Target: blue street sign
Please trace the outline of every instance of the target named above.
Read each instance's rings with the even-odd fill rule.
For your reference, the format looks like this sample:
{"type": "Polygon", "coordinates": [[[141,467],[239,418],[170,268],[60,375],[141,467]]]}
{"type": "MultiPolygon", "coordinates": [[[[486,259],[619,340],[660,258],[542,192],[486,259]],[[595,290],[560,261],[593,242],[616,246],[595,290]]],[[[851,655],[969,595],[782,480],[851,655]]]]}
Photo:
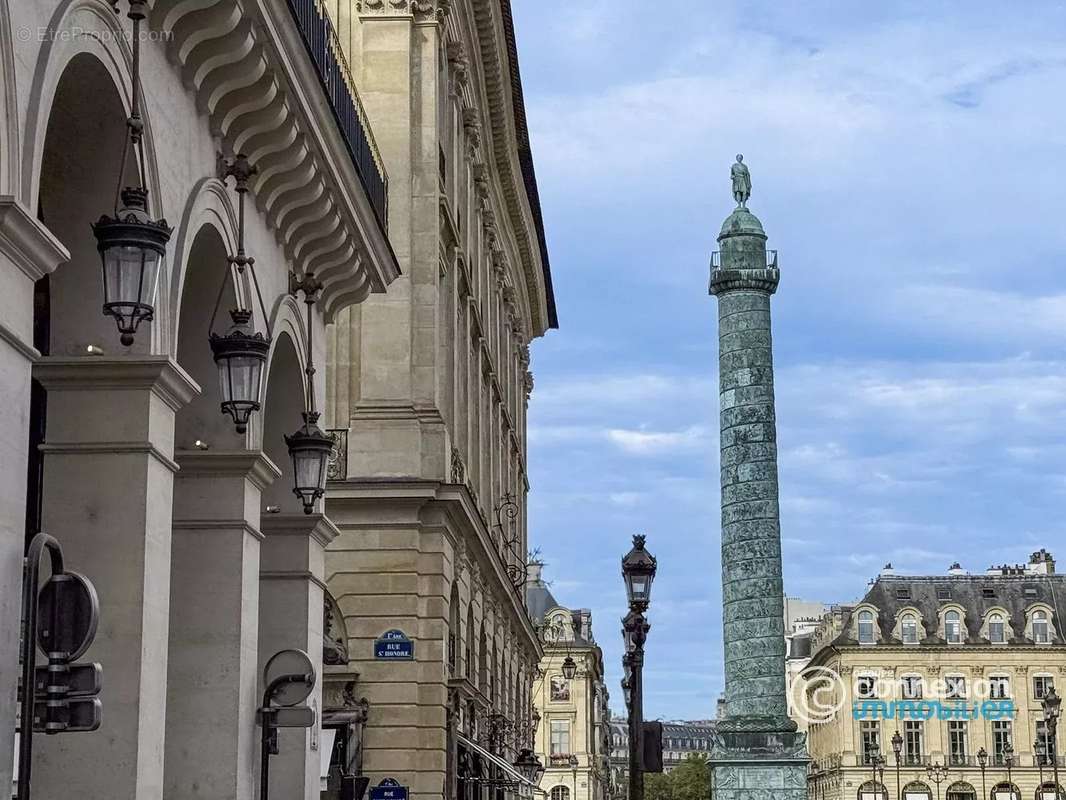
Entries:
{"type": "Polygon", "coordinates": [[[384,778],[379,785],[370,789],[370,800],[407,800],[408,796],[408,791],[407,787],[401,786],[395,779],[389,778],[384,778]]]}
{"type": "Polygon", "coordinates": [[[380,638],[375,641],[374,654],[375,659],[392,660],[414,660],[414,642],[407,637],[402,631],[394,629],[385,632],[380,638]]]}

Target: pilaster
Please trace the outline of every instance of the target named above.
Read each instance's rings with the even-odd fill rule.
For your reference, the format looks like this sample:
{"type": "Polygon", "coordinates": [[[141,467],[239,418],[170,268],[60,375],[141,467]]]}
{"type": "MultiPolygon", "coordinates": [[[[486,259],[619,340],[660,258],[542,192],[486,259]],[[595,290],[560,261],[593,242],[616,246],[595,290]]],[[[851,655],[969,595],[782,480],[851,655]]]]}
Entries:
{"type": "Polygon", "coordinates": [[[281,475],[280,470],[260,451],[179,451],[175,458],[181,469],[175,484],[172,562],[170,649],[167,690],[165,800],[209,800],[220,797],[249,800],[255,796],[254,778],[259,741],[254,714],[260,701],[258,644],[260,560],[260,514],[262,490],[281,475]]]}
{"type": "Polygon", "coordinates": [[[31,372],[32,364],[40,355],[33,346],[33,301],[34,283],[70,257],[68,251],[21,203],[11,196],[0,196],[0,405],[4,410],[0,426],[0,655],[0,740],[0,787],[11,786],[13,761],[7,756],[14,751],[14,737],[18,672],[17,659],[21,610],[22,567],[25,539],[26,490],[31,372]]]}
{"type": "MultiPolygon", "coordinates": [[[[272,795],[297,800],[318,800],[320,761],[318,729],[321,721],[323,670],[323,623],[325,603],[325,548],[338,535],[338,530],[329,519],[320,514],[270,514],[261,518],[260,527],[263,534],[260,557],[258,671],[260,678],[267,660],[280,650],[294,648],[307,652],[316,670],[316,686],[306,703],[316,710],[317,719],[311,729],[292,728],[279,731],[279,754],[272,757],[270,777],[272,795]]],[[[261,699],[264,688],[260,681],[257,695],[261,699]]]]}
{"type": "Polygon", "coordinates": [[[100,599],[100,626],[84,660],[101,662],[105,671],[101,698],[104,710],[101,729],[92,735],[41,737],[35,745],[34,791],[42,797],[75,796],[89,800],[156,800],[162,795],[167,672],[174,472],[173,439],[175,412],[197,394],[199,388],[176,363],[165,357],[87,358],[43,358],[32,370],[48,392],[48,427],[44,453],[44,529],[62,542],[67,559],[94,582],[100,599]]]}

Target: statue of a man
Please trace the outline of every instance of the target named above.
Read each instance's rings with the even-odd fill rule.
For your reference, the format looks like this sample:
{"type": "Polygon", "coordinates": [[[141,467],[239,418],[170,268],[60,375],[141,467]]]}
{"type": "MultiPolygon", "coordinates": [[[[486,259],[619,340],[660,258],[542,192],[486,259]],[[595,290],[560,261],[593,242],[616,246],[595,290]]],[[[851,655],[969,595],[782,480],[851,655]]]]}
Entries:
{"type": "Polygon", "coordinates": [[[731,167],[732,189],[734,198],[737,203],[738,208],[746,208],[746,203],[751,194],[751,182],[750,173],[747,166],[743,162],[743,155],[737,154],[736,161],[731,167]]]}

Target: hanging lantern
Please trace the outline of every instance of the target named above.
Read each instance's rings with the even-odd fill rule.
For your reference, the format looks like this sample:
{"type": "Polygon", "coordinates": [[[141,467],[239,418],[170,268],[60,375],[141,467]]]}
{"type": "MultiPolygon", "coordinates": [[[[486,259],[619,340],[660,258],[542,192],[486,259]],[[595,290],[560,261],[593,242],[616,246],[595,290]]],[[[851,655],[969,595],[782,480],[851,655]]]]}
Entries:
{"type": "Polygon", "coordinates": [[[147,213],[147,189],[127,186],[121,193],[123,207],[112,217],[105,215],[92,226],[102,260],[104,296],[103,313],[115,318],[123,345],[131,346],[140,322],[153,320],[158,283],[167,244],[172,231],[164,219],[152,220],[147,213]]]}
{"type": "Polygon", "coordinates": [[[651,586],[656,573],[657,565],[656,559],[645,549],[645,536],[636,534],[633,538],[633,547],[622,561],[622,567],[630,608],[639,611],[646,611],[650,602],[651,586]]]}
{"type": "Polygon", "coordinates": [[[573,680],[576,674],[577,668],[576,663],[572,657],[568,655],[564,660],[562,667],[562,674],[566,680],[573,680]]]}
{"type": "Polygon", "coordinates": [[[324,495],[328,460],[333,450],[334,440],[317,426],[319,415],[316,411],[303,412],[304,425],[292,435],[284,437],[293,463],[294,477],[294,494],[302,501],[305,515],[313,512],[315,502],[324,495]]]}
{"type": "Polygon", "coordinates": [[[234,324],[225,335],[210,334],[210,344],[219,373],[222,412],[232,417],[238,433],[245,433],[251,413],[261,408],[262,384],[264,369],[270,347],[270,340],[261,333],[253,331],[251,324],[252,312],[247,310],[232,310],[230,314],[234,324]]]}
{"type": "Polygon", "coordinates": [[[515,768],[526,780],[535,785],[539,784],[545,772],[545,768],[536,755],[529,748],[524,748],[519,754],[514,764],[515,768]]]}

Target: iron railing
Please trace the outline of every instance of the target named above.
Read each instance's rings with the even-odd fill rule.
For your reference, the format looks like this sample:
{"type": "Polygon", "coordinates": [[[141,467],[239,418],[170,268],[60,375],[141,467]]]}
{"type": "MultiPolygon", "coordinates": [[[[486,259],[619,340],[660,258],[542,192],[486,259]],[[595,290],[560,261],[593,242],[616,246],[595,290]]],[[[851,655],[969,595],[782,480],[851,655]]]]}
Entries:
{"type": "MultiPolygon", "coordinates": [[[[778,250],[766,250],[766,269],[776,269],[778,266],[778,250]]],[[[712,253],[711,264],[712,270],[720,270],[722,267],[722,251],[715,251],[712,253]]]]}
{"type": "Polygon", "coordinates": [[[328,429],[327,434],[334,442],[333,449],[327,461],[327,480],[343,480],[347,478],[348,455],[348,429],[328,429]]]}
{"type": "Polygon", "coordinates": [[[321,6],[320,0],[286,0],[310,57],[315,65],[320,82],[327,97],[335,119],[382,229],[387,231],[388,197],[388,179],[364,111],[359,100],[339,39],[326,12],[321,6]]]}

